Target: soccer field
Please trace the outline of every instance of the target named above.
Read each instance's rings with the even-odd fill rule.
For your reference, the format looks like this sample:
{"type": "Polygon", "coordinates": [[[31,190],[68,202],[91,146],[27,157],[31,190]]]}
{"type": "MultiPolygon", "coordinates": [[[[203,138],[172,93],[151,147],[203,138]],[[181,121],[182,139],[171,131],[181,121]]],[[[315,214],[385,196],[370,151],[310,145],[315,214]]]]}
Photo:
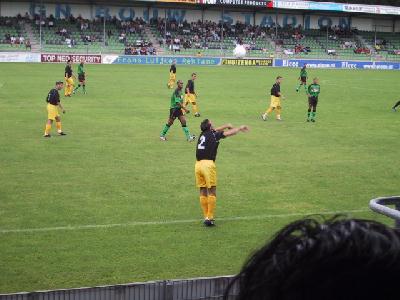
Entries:
{"type": "Polygon", "coordinates": [[[367,203],[372,197],[400,194],[399,153],[400,112],[393,113],[390,108],[399,97],[398,88],[400,73],[395,71],[309,70],[309,77],[320,77],[321,90],[316,123],[306,123],[307,101],[304,90],[295,93],[299,69],[239,67],[178,67],[178,79],[187,80],[192,72],[198,72],[196,86],[199,96],[198,102],[202,118],[188,117],[188,128],[198,137],[200,121],[206,116],[216,124],[250,125],[251,131],[222,141],[217,159],[218,175],[217,227],[203,228],[197,190],[194,183],[195,144],[186,142],[178,121],[170,130],[165,143],[159,140],[159,134],[168,116],[171,91],[166,88],[169,66],[86,65],[88,95],[78,94],[62,101],[67,112],[62,118],[65,137],[54,136],[49,139],[42,138],[46,117],[45,97],[56,80],[63,80],[64,64],[1,64],[0,84],[0,293],[121,283],[137,281],[232,274],[238,271],[245,258],[283,225],[304,215],[321,213],[327,216],[339,212],[358,217],[381,220],[391,224],[390,220],[369,212],[367,203]],[[263,123],[260,117],[269,104],[269,91],[277,75],[283,75],[282,91],[286,98],[283,102],[282,123],[271,119],[263,123]]]}

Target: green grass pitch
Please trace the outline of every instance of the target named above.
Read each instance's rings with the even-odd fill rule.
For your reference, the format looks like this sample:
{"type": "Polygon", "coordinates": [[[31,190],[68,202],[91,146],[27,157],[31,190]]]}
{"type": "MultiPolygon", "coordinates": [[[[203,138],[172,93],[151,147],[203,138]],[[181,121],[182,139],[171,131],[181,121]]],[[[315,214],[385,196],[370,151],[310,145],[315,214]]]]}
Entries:
{"type": "MultiPolygon", "coordinates": [[[[350,212],[351,216],[389,221],[368,211],[368,201],[375,196],[399,194],[400,113],[392,112],[390,108],[400,96],[398,92],[399,71],[309,70],[309,77],[320,76],[321,91],[316,124],[305,123],[307,103],[304,91],[295,92],[299,70],[290,69],[241,67],[178,67],[178,79],[187,80],[191,72],[198,72],[196,84],[202,117],[210,118],[216,125],[230,122],[235,125],[248,124],[252,131],[222,141],[217,159],[218,173],[217,228],[204,228],[201,224],[201,216],[197,190],[194,185],[195,144],[186,142],[178,122],[168,132],[168,143],[159,142],[158,137],[168,115],[171,91],[166,88],[169,66],[87,65],[87,95],[79,94],[63,101],[67,113],[61,116],[66,137],[42,138],[46,118],[45,97],[55,81],[63,78],[64,65],[58,64],[0,64],[0,292],[77,287],[138,281],[232,274],[238,271],[245,258],[282,226],[292,220],[311,213],[350,212]],[[271,119],[264,123],[259,117],[269,104],[269,90],[277,75],[283,75],[282,91],[286,98],[283,103],[282,123],[271,119]],[[121,224],[114,227],[82,227],[83,225],[121,224]],[[68,230],[54,228],[73,227],[68,230]]],[[[188,125],[192,133],[199,135],[200,118],[188,117],[188,125]]]]}

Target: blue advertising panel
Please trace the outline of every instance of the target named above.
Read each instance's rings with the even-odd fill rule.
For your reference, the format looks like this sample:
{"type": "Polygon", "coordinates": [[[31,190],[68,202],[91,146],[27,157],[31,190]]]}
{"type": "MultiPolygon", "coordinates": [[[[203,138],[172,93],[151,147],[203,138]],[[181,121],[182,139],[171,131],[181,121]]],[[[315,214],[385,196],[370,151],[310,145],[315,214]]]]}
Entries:
{"type": "Polygon", "coordinates": [[[322,3],[316,2],[309,2],[309,9],[312,10],[317,10],[336,11],[343,11],[343,4],[335,3],[328,3],[320,2],[322,3]]]}
{"type": "Polygon", "coordinates": [[[159,64],[164,65],[162,64],[170,65],[175,60],[177,65],[198,65],[211,66],[220,65],[221,61],[221,58],[211,57],[190,57],[168,56],[137,56],[123,55],[118,57],[111,63],[116,64],[159,64]]]}
{"type": "Polygon", "coordinates": [[[333,60],[318,60],[296,59],[275,59],[275,67],[291,67],[295,68],[302,67],[305,63],[310,68],[323,68],[346,69],[370,69],[393,70],[400,70],[400,62],[383,62],[361,61],[355,61],[333,60]]]}

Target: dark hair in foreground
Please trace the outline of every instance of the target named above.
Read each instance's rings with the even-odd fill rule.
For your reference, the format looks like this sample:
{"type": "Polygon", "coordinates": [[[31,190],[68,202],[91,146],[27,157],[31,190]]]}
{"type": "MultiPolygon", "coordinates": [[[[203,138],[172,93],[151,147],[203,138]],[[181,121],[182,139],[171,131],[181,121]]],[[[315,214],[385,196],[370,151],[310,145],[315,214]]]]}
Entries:
{"type": "Polygon", "coordinates": [[[237,283],[239,290],[239,296],[234,299],[243,300],[350,300],[358,299],[367,300],[371,299],[377,300],[400,299],[400,291],[398,287],[400,272],[400,231],[374,221],[357,219],[347,219],[337,216],[329,220],[320,222],[315,219],[298,220],[288,225],[278,232],[273,239],[251,256],[245,264],[239,274],[233,279],[225,293],[224,299],[233,299],[228,296],[237,283]]]}

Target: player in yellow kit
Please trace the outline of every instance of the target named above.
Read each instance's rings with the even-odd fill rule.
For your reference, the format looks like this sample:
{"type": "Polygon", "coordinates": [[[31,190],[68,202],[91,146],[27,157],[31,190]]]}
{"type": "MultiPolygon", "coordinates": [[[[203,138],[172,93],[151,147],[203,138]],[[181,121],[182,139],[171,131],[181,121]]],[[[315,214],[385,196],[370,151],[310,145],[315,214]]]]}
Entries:
{"type": "Polygon", "coordinates": [[[51,128],[53,121],[56,121],[56,125],[58,134],[61,136],[67,135],[62,131],[61,125],[61,121],[59,113],[59,109],[61,109],[64,114],[65,110],[61,104],[60,100],[60,96],[58,92],[60,90],[63,88],[63,82],[61,81],[57,81],[54,89],[51,89],[46,98],[48,115],[45,130],[44,137],[46,138],[50,138],[51,136],[50,134],[51,128]]]}
{"type": "Polygon", "coordinates": [[[71,60],[68,60],[67,65],[65,68],[65,79],[66,83],[64,91],[64,95],[67,97],[70,97],[74,89],[74,77],[71,64],[71,60]]]}
{"type": "Polygon", "coordinates": [[[216,128],[214,128],[210,120],[206,119],[200,124],[201,134],[199,137],[196,149],[196,155],[195,172],[196,184],[199,189],[200,195],[200,203],[203,213],[205,226],[214,226],[215,224],[214,220],[216,203],[217,172],[215,162],[218,148],[220,140],[230,136],[232,136],[240,132],[246,132],[250,129],[245,125],[235,128],[230,123],[216,128]]]}
{"type": "Polygon", "coordinates": [[[170,68],[169,79],[168,83],[167,85],[169,89],[173,89],[175,87],[176,79],[176,60],[174,60],[170,68]]]}
{"type": "Polygon", "coordinates": [[[196,73],[192,73],[191,80],[188,80],[188,82],[185,89],[184,107],[186,108],[186,106],[190,103],[192,106],[193,112],[195,117],[200,117],[200,115],[197,104],[197,95],[195,91],[194,85],[194,81],[197,79],[197,75],[196,73]]]}
{"type": "Polygon", "coordinates": [[[261,116],[265,122],[268,118],[268,114],[269,114],[273,111],[275,111],[276,115],[276,119],[281,122],[281,108],[282,110],[281,103],[281,99],[284,99],[284,96],[281,94],[280,89],[280,84],[283,78],[280,76],[278,76],[275,83],[271,89],[271,100],[270,105],[266,112],[261,116]]]}

